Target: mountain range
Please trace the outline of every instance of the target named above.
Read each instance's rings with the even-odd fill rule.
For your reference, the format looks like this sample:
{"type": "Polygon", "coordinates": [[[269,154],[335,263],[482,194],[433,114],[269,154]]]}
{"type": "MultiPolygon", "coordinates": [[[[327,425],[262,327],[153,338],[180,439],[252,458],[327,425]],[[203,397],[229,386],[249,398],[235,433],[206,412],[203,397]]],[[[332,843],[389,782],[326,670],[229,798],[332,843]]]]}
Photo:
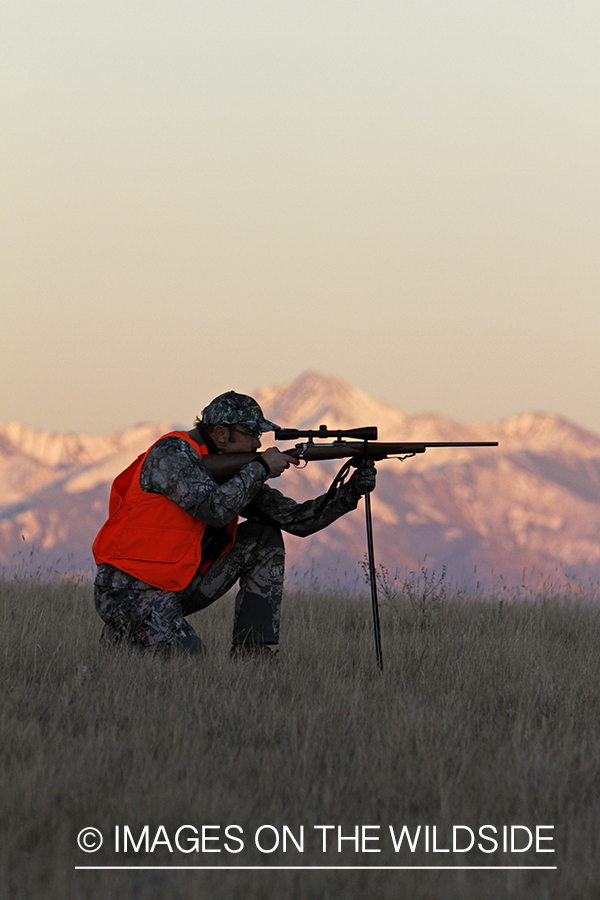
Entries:
{"type": "MultiPolygon", "coordinates": [[[[499,441],[499,448],[433,449],[403,462],[392,459],[378,463],[378,485],[372,499],[376,558],[379,564],[403,577],[412,571],[446,572],[449,580],[469,588],[478,585],[595,585],[600,579],[600,436],[562,417],[533,411],[492,423],[463,424],[435,414],[409,416],[338,379],[307,371],[285,387],[265,386],[254,392],[267,417],[283,426],[297,428],[378,426],[380,440],[415,441],[499,441]]],[[[7,571],[37,567],[44,572],[92,572],[91,542],[106,517],[110,485],[115,476],[160,435],[175,428],[190,428],[195,411],[186,425],[170,423],[141,424],[121,432],[102,435],[52,433],[14,423],[0,424],[0,565],[7,571]]],[[[289,581],[343,587],[364,581],[362,566],[366,548],[363,503],[358,509],[320,533],[304,539],[287,536],[289,581]]],[[[304,470],[288,470],[272,485],[300,501],[325,491],[339,466],[338,462],[309,464],[304,470]]]]}

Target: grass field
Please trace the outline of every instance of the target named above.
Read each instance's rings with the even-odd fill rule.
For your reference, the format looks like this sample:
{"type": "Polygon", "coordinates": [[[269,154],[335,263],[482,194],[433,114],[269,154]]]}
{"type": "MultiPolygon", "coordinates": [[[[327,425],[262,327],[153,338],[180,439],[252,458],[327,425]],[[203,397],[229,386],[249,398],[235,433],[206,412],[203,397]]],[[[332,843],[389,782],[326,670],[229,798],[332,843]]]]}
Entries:
{"type": "MultiPolygon", "coordinates": [[[[233,599],[227,598],[191,619],[210,650],[207,659],[161,658],[100,650],[90,585],[19,577],[0,583],[2,652],[0,895],[11,900],[198,898],[437,898],[594,898],[600,896],[600,606],[563,601],[560,597],[470,599],[449,596],[420,607],[416,596],[398,595],[381,606],[384,673],[376,669],[368,600],[315,594],[286,596],[281,654],[277,662],[232,661],[228,654],[233,599]],[[557,866],[552,870],[256,871],[75,870],[85,865],[176,866],[557,866]],[[556,852],[503,852],[503,828],[519,825],[517,850],[536,826],[553,826],[540,846],[556,852]],[[76,835],[90,825],[102,831],[105,843],[96,854],[79,850],[76,835]],[[477,841],[470,852],[452,852],[452,827],[471,827],[477,841]],[[405,824],[412,840],[421,826],[413,853],[405,839],[396,853],[389,826],[397,837],[405,824]],[[489,854],[494,844],[478,834],[485,825],[497,828],[498,850],[489,854]],[[125,825],[140,849],[123,852],[125,825]],[[205,827],[204,853],[190,840],[205,827]],[[324,853],[322,825],[331,825],[324,853]],[[120,851],[115,853],[115,826],[119,826],[120,851]],[[286,853],[282,847],[284,826],[288,827],[286,853]]],[[[470,832],[458,831],[461,848],[470,832]]]]}

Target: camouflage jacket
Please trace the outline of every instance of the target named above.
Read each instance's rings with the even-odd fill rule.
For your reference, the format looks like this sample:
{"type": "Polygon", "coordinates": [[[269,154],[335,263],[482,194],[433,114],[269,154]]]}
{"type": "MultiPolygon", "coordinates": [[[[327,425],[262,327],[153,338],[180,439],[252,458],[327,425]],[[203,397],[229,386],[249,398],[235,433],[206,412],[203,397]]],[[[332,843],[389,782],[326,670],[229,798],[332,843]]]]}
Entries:
{"type": "MultiPolygon", "coordinates": [[[[263,520],[289,533],[300,536],[310,535],[326,527],[341,516],[357,507],[361,494],[351,479],[337,490],[336,494],[324,504],[325,495],[299,503],[266,484],[267,472],[261,462],[253,462],[246,465],[233,477],[222,485],[217,484],[192,446],[180,437],[170,436],[159,440],[147,456],[140,474],[140,483],[143,490],[163,494],[193,516],[207,524],[207,536],[212,537],[237,515],[254,520],[263,520]]],[[[102,588],[127,588],[146,589],[148,585],[104,562],[98,566],[96,585],[102,588]]]]}

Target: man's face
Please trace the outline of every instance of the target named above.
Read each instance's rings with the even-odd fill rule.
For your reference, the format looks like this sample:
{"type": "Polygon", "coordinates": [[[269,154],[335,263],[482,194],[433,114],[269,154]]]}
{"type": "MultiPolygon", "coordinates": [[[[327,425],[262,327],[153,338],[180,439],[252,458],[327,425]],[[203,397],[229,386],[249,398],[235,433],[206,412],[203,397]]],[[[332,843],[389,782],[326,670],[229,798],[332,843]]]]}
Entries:
{"type": "Polygon", "coordinates": [[[261,446],[260,435],[244,425],[239,424],[230,426],[216,425],[211,435],[217,447],[221,452],[228,453],[256,452],[261,446]]]}

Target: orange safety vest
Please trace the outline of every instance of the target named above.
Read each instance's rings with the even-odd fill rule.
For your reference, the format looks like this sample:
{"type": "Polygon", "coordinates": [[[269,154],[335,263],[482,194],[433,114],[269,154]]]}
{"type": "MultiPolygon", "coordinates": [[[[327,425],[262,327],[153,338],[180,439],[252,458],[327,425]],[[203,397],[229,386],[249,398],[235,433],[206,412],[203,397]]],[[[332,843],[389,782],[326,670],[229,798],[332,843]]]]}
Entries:
{"type": "MultiPolygon", "coordinates": [[[[206,525],[181,508],[173,501],[161,494],[144,491],[140,485],[141,467],[154,444],[117,476],[112,485],[109,503],[109,517],[95,539],[92,549],[96,563],[108,563],[151,585],[164,590],[177,591],[186,587],[198,569],[204,575],[214,560],[205,560],[201,566],[202,549],[201,544],[206,525]]],[[[162,437],[175,436],[185,439],[201,457],[208,454],[208,448],[191,440],[187,432],[175,431],[162,437]]],[[[238,519],[237,515],[226,526],[229,541],[219,556],[230,550],[234,543],[238,519]]]]}

